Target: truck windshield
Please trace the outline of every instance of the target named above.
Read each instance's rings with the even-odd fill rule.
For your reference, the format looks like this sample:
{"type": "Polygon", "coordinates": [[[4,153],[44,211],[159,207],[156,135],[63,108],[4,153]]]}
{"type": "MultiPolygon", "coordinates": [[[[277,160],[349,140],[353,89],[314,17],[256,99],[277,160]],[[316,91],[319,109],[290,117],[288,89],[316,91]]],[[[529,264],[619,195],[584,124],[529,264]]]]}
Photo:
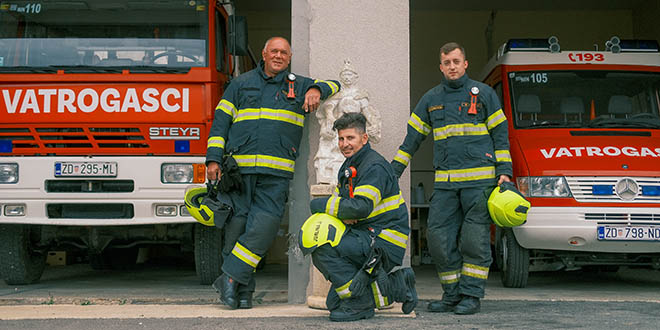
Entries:
{"type": "Polygon", "coordinates": [[[510,72],[508,76],[509,80],[511,100],[515,126],[519,128],[549,128],[572,127],[597,128],[660,128],[660,99],[660,73],[620,71],[585,71],[536,71],[510,72]]]}
{"type": "Polygon", "coordinates": [[[110,67],[177,68],[206,66],[207,59],[208,21],[208,10],[207,1],[193,0],[189,1],[175,0],[142,1],[122,0],[49,0],[45,1],[0,1],[0,71],[14,71],[18,69],[31,69],[69,67],[110,67]]]}

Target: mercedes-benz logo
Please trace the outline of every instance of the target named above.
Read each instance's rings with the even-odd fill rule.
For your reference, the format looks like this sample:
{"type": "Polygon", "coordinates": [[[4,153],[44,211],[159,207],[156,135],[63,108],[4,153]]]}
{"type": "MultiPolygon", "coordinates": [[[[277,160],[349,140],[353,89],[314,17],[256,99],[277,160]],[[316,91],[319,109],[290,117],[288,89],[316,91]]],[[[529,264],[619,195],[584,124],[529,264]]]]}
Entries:
{"type": "Polygon", "coordinates": [[[617,183],[615,187],[615,191],[618,197],[622,200],[626,201],[630,201],[634,200],[637,195],[639,191],[639,185],[633,179],[629,178],[621,178],[617,183]]]}

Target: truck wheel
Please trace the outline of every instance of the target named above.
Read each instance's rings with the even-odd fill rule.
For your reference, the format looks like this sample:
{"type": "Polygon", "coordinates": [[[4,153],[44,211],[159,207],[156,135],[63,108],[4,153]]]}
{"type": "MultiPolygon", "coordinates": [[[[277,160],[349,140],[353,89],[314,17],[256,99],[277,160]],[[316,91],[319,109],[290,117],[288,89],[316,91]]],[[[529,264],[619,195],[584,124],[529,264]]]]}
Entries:
{"type": "Polygon", "coordinates": [[[501,280],[504,287],[517,288],[522,288],[527,285],[529,270],[529,251],[519,245],[512,230],[508,228],[499,228],[498,226],[497,231],[501,232],[497,236],[496,248],[497,252],[496,259],[501,271],[501,280]]]}
{"type": "Polygon", "coordinates": [[[222,255],[222,231],[215,227],[211,227],[199,224],[195,224],[195,230],[194,251],[196,272],[200,280],[200,284],[205,285],[211,285],[222,273],[221,269],[223,260],[222,255]]]}
{"type": "Polygon", "coordinates": [[[38,251],[34,249],[35,245],[33,242],[39,242],[39,227],[27,225],[0,225],[0,274],[4,280],[9,285],[21,285],[34,283],[39,280],[45,268],[47,255],[42,251],[38,251]]]}

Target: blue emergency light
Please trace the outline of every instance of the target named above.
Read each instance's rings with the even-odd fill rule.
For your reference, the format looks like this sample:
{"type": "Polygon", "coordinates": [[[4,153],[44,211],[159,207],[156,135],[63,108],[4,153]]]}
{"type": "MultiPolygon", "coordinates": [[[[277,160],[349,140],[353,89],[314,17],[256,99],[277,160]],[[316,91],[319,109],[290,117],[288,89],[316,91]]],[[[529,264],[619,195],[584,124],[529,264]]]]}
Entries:
{"type": "Polygon", "coordinates": [[[189,153],[190,151],[190,141],[184,140],[178,140],[180,141],[175,141],[174,146],[175,152],[178,153],[189,153]]]}
{"type": "Polygon", "coordinates": [[[660,48],[658,42],[655,40],[620,40],[619,45],[621,49],[621,52],[659,52],[660,48]]]}
{"type": "Polygon", "coordinates": [[[614,186],[612,185],[593,185],[592,188],[592,194],[595,195],[614,195],[613,190],[614,186]]]}
{"type": "Polygon", "coordinates": [[[0,153],[11,153],[13,150],[13,145],[12,140],[0,140],[0,153]]]}
{"type": "Polygon", "coordinates": [[[541,51],[546,52],[557,53],[560,51],[560,47],[557,36],[552,36],[548,38],[529,38],[513,39],[509,39],[504,46],[504,53],[511,51],[541,51]]]}
{"type": "Polygon", "coordinates": [[[660,186],[643,186],[641,187],[642,191],[642,195],[645,196],[660,196],[660,186]]]}

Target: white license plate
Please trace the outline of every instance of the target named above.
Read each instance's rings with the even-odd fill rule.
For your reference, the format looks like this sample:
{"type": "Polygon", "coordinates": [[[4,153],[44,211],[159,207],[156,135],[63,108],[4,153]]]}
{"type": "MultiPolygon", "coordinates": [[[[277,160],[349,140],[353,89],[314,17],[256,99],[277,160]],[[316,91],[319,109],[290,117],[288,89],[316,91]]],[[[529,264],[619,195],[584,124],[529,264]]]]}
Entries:
{"type": "Polygon", "coordinates": [[[55,162],[55,177],[117,177],[117,162],[55,162]]]}
{"type": "Polygon", "coordinates": [[[597,226],[598,240],[628,240],[651,241],[660,241],[660,226],[655,226],[649,225],[647,226],[641,225],[635,226],[597,226]]]}

